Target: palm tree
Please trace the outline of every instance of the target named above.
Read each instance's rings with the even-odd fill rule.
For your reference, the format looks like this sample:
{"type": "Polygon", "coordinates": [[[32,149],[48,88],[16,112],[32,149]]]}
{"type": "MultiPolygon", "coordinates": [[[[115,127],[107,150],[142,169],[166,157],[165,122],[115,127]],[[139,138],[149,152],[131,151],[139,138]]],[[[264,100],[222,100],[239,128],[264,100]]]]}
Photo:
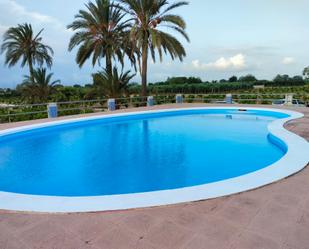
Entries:
{"type": "Polygon", "coordinates": [[[122,10],[129,15],[133,21],[130,34],[131,41],[136,45],[140,52],[142,57],[142,64],[139,57],[139,61],[140,70],[142,81],[142,96],[147,96],[147,65],[149,51],[154,62],[155,60],[155,51],[156,49],[162,62],[162,52],[170,55],[172,59],[179,58],[181,62],[186,55],[185,50],[181,43],[172,35],[161,30],[160,27],[164,28],[168,28],[179,33],[189,42],[189,38],[185,30],[186,28],[186,24],[182,17],[178,15],[168,13],[172,10],[181,6],[188,5],[188,2],[183,1],[170,4],[167,0],[118,0],[122,5],[122,10]]]}
{"type": "Polygon", "coordinates": [[[58,80],[52,81],[52,79],[53,73],[47,74],[46,68],[40,68],[38,69],[33,71],[33,76],[24,76],[24,80],[22,84],[19,88],[21,91],[23,96],[24,96],[34,101],[35,100],[39,100],[40,102],[47,101],[50,95],[54,93],[56,90],[56,88],[60,82],[60,80],[58,80]]]}
{"type": "Polygon", "coordinates": [[[124,96],[126,93],[127,95],[129,82],[135,75],[134,74],[130,74],[130,71],[122,72],[119,75],[118,70],[115,66],[113,69],[113,73],[111,74],[106,71],[108,70],[104,70],[95,74],[93,74],[93,83],[96,93],[110,98],[118,98],[124,96]]]}
{"type": "Polygon", "coordinates": [[[34,34],[31,24],[24,23],[26,24],[20,24],[16,27],[12,27],[7,30],[4,35],[3,42],[1,49],[1,53],[5,53],[5,63],[10,67],[14,66],[20,59],[22,68],[27,64],[29,68],[30,76],[32,77],[34,73],[34,65],[37,64],[41,67],[45,62],[50,69],[52,62],[52,58],[53,52],[52,48],[42,43],[42,39],[41,34],[43,31],[43,29],[35,35],[34,34]]]}
{"type": "Polygon", "coordinates": [[[72,51],[75,47],[79,46],[79,47],[76,57],[76,62],[81,68],[85,62],[92,56],[92,62],[93,66],[98,62],[99,64],[101,58],[105,57],[106,61],[106,71],[112,74],[112,59],[117,58],[123,66],[123,55],[127,54],[130,60],[134,63],[135,59],[133,51],[130,47],[128,32],[129,25],[128,21],[123,21],[124,15],[121,10],[108,0],[95,0],[95,3],[89,2],[86,6],[87,10],[80,10],[78,14],[75,17],[75,21],[71,24],[67,26],[70,30],[77,31],[72,37],[69,44],[69,51],[72,51]]]}

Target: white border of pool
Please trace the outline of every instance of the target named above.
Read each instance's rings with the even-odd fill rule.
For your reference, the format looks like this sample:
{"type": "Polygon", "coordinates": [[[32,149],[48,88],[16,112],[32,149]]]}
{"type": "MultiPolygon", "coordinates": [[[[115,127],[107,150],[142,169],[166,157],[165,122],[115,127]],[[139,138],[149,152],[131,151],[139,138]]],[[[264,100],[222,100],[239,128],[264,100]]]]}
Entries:
{"type": "Polygon", "coordinates": [[[300,113],[292,111],[277,109],[242,107],[197,107],[193,108],[188,108],[166,109],[146,111],[120,113],[78,118],[24,126],[0,131],[0,136],[28,130],[75,122],[141,114],[158,113],[191,110],[225,109],[238,110],[240,109],[277,112],[288,114],[290,118],[279,119],[269,124],[268,128],[270,133],[284,141],[288,147],[288,151],[285,156],[275,163],[263,169],[241,176],[212,183],[190,187],[168,190],[131,194],[113,195],[86,197],[69,197],[47,196],[18,194],[7,192],[0,192],[0,209],[7,210],[19,211],[63,213],[105,211],[132,209],[174,204],[195,201],[204,200],[229,195],[253,189],[278,181],[302,170],[309,163],[309,143],[303,138],[293,133],[288,131],[283,127],[286,122],[303,117],[304,115],[300,113]]]}

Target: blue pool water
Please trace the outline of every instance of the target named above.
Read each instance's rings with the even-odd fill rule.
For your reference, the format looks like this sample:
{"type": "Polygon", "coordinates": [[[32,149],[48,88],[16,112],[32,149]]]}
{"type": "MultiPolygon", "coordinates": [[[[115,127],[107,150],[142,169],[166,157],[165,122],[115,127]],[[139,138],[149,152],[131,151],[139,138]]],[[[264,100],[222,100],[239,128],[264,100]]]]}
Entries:
{"type": "Polygon", "coordinates": [[[4,191],[20,193],[59,196],[92,196],[144,192],[179,188],[214,182],[250,173],[270,165],[280,159],[287,152],[284,144],[278,140],[270,139],[267,127],[269,123],[279,118],[286,118],[286,114],[263,111],[255,111],[241,112],[230,110],[189,110],[185,111],[109,118],[37,129],[0,137],[0,191],[4,191]]]}

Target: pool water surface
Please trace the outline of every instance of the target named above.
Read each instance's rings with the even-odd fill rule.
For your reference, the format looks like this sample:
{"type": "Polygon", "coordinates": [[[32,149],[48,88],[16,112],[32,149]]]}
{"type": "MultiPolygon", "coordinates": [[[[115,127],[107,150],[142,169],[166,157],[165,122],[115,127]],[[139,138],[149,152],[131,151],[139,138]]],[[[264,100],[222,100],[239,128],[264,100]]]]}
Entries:
{"type": "Polygon", "coordinates": [[[34,195],[65,196],[71,197],[82,196],[96,196],[135,193],[182,188],[216,182],[244,175],[264,168],[281,159],[287,153],[287,148],[283,142],[270,136],[268,125],[275,120],[288,117],[287,114],[263,111],[251,111],[243,112],[236,110],[195,110],[172,113],[147,114],[124,117],[116,117],[48,127],[26,131],[0,137],[0,191],[34,195]]]}

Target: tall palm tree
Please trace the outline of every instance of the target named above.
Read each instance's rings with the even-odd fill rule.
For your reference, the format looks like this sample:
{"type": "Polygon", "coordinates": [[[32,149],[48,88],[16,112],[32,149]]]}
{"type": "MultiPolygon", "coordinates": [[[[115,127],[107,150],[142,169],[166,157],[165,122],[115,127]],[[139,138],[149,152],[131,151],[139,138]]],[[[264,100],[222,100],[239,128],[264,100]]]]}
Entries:
{"type": "Polygon", "coordinates": [[[188,5],[188,2],[182,1],[170,4],[168,0],[118,0],[122,6],[122,10],[126,13],[130,15],[133,21],[130,34],[131,41],[134,43],[141,53],[142,61],[139,65],[142,79],[142,96],[147,96],[147,65],[149,51],[154,62],[156,49],[162,62],[162,52],[170,55],[172,59],[179,58],[181,62],[186,55],[184,47],[174,36],[159,29],[162,28],[168,28],[179,33],[189,42],[189,38],[185,30],[186,28],[186,23],[180,15],[170,14],[169,12],[181,6],[188,5]]]}
{"type": "Polygon", "coordinates": [[[129,82],[135,75],[134,74],[130,74],[130,71],[122,72],[119,75],[118,70],[115,66],[113,69],[113,73],[111,74],[106,71],[108,70],[104,70],[95,74],[93,74],[93,82],[94,88],[96,92],[97,93],[106,97],[113,98],[118,98],[124,96],[126,93],[127,95],[129,82]]]}
{"type": "Polygon", "coordinates": [[[81,68],[85,62],[92,56],[92,62],[93,66],[104,57],[106,61],[106,70],[108,73],[112,73],[112,59],[117,58],[123,65],[123,55],[126,53],[131,61],[134,62],[134,55],[132,52],[128,38],[128,31],[129,25],[128,21],[123,21],[124,15],[121,10],[108,0],[95,0],[95,3],[90,2],[85,5],[87,10],[80,10],[79,13],[75,17],[75,21],[66,27],[76,32],[72,37],[69,44],[69,51],[72,51],[75,47],[79,46],[79,47],[76,57],[76,62],[81,68]]]}
{"type": "Polygon", "coordinates": [[[34,65],[36,64],[41,67],[45,62],[50,69],[52,62],[52,58],[53,52],[52,48],[42,43],[42,39],[41,35],[43,31],[43,29],[35,35],[32,28],[31,24],[24,23],[26,24],[20,24],[16,27],[12,27],[7,30],[4,35],[3,42],[1,49],[1,53],[5,53],[5,63],[10,67],[14,66],[20,59],[22,68],[27,64],[29,68],[30,76],[32,78],[34,71],[34,65]]]}
{"type": "Polygon", "coordinates": [[[52,81],[52,79],[53,73],[47,74],[46,68],[40,68],[38,69],[33,71],[33,76],[24,76],[24,80],[22,84],[19,88],[24,96],[32,100],[37,100],[41,102],[46,101],[47,101],[51,94],[53,94],[56,90],[56,88],[60,82],[60,80],[58,80],[52,81]]]}

